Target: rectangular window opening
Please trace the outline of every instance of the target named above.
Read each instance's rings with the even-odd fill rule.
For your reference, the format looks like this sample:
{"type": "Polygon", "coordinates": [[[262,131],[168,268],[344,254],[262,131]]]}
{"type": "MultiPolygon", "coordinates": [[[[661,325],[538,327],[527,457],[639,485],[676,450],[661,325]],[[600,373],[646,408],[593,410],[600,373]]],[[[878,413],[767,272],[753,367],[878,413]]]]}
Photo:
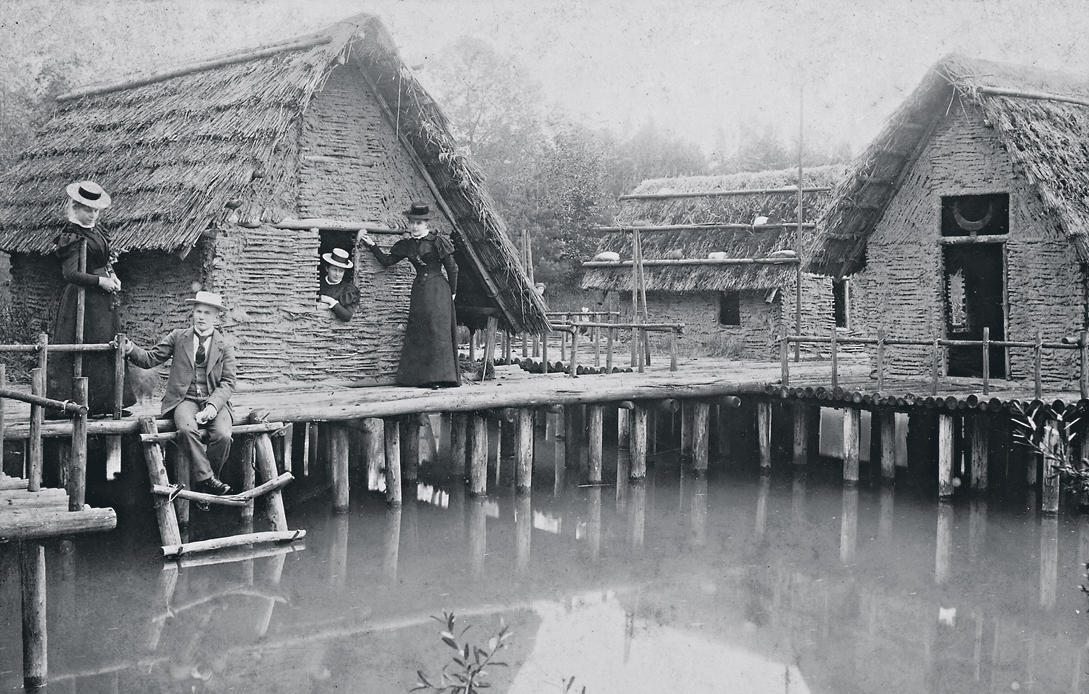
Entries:
{"type": "MultiPolygon", "coordinates": [[[[320,288],[321,278],[326,274],[326,265],[324,261],[327,257],[342,262],[345,258],[354,265],[355,261],[355,232],[345,231],[320,231],[319,248],[317,261],[318,273],[318,284],[320,288]]],[[[344,276],[342,281],[350,283],[354,282],[354,268],[344,269],[344,276]]]]}
{"type": "Polygon", "coordinates": [[[849,287],[847,279],[832,279],[832,286],[833,310],[834,321],[837,328],[849,328],[849,287]]]}
{"type": "Polygon", "coordinates": [[[741,324],[739,295],[739,291],[720,292],[719,303],[719,313],[718,320],[720,325],[733,326],[738,326],[741,324]]]}

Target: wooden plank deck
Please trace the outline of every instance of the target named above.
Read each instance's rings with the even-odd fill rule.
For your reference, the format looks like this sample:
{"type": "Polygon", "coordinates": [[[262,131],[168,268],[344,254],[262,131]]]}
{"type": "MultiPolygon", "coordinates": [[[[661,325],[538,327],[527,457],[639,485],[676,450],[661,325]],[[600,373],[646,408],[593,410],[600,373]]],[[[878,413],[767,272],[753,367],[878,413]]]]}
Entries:
{"type": "Polygon", "coordinates": [[[21,478],[0,475],[0,542],[23,540],[35,540],[64,535],[110,530],[116,527],[117,521],[113,508],[93,508],[86,505],[79,511],[69,511],[68,495],[65,489],[43,488],[38,491],[28,491],[28,480],[21,478]]]}

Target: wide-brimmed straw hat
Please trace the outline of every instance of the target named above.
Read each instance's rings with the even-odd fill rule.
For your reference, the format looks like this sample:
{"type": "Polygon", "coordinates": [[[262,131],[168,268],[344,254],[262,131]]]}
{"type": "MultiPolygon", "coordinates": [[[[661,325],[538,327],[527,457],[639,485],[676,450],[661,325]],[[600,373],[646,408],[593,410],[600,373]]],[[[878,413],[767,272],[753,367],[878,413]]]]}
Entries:
{"type": "Polygon", "coordinates": [[[411,220],[425,220],[429,219],[431,212],[429,207],[427,204],[419,203],[412,203],[409,209],[403,212],[404,216],[411,220]]]}
{"type": "Polygon", "coordinates": [[[104,189],[95,182],[87,180],[83,181],[73,182],[66,187],[66,193],[73,200],[91,208],[101,210],[111,206],[111,199],[104,189]]]}
{"type": "Polygon", "coordinates": [[[206,291],[197,291],[194,299],[187,299],[186,302],[192,304],[200,304],[214,307],[223,310],[227,310],[219,293],[206,291]]]}
{"type": "Polygon", "coordinates": [[[347,251],[341,248],[333,248],[331,252],[322,254],[322,260],[330,265],[348,270],[354,266],[347,251]]]}

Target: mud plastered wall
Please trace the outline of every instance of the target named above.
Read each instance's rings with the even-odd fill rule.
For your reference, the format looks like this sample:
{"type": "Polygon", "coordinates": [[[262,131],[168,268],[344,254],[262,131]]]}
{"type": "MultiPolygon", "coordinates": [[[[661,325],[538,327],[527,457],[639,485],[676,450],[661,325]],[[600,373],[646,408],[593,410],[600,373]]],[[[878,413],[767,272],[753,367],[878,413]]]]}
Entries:
{"type": "MultiPolygon", "coordinates": [[[[851,317],[858,332],[873,335],[883,327],[889,336],[929,340],[944,329],[940,235],[940,208],[942,196],[1009,193],[1009,236],[1006,247],[1008,314],[1008,340],[1032,340],[1038,327],[1048,341],[1076,331],[1082,324],[1085,310],[1082,294],[1082,277],[1072,249],[1024,176],[1015,171],[1011,159],[992,129],[985,125],[979,111],[966,104],[944,116],[870,236],[866,251],[866,267],[853,278],[855,293],[851,317]]],[[[931,360],[929,348],[900,346],[887,350],[887,376],[914,377],[930,374],[931,360]]],[[[1042,374],[1047,381],[1068,381],[1076,375],[1076,352],[1045,353],[1042,374]]],[[[1019,380],[1032,377],[1032,358],[1030,350],[1010,350],[1010,379],[1019,380]]]]}

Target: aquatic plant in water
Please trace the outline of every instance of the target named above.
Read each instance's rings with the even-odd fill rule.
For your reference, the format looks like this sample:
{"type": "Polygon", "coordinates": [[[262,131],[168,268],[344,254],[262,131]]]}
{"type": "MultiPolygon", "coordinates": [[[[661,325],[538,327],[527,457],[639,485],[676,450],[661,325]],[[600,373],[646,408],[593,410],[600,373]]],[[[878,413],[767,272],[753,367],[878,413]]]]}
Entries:
{"type": "Polygon", "coordinates": [[[1076,442],[1084,438],[1087,412],[1080,406],[1057,412],[1046,404],[1037,404],[1026,411],[1018,404],[1014,402],[1011,417],[1013,428],[1013,438],[1015,443],[1029,448],[1050,462],[1051,475],[1058,475],[1063,488],[1078,494],[1083,508],[1089,498],[1089,459],[1084,457],[1075,464],[1070,455],[1076,442]]]}
{"type": "Polygon", "coordinates": [[[471,624],[456,632],[456,619],[454,613],[444,611],[442,617],[431,616],[445,628],[439,632],[439,638],[454,652],[449,661],[443,666],[437,683],[431,682],[422,670],[417,670],[418,682],[410,691],[432,691],[447,694],[474,694],[491,687],[491,683],[486,681],[489,667],[507,667],[506,663],[494,659],[497,653],[505,647],[512,634],[501,618],[498,632],[488,640],[484,647],[475,645],[464,639],[466,633],[471,629],[471,624]]]}

